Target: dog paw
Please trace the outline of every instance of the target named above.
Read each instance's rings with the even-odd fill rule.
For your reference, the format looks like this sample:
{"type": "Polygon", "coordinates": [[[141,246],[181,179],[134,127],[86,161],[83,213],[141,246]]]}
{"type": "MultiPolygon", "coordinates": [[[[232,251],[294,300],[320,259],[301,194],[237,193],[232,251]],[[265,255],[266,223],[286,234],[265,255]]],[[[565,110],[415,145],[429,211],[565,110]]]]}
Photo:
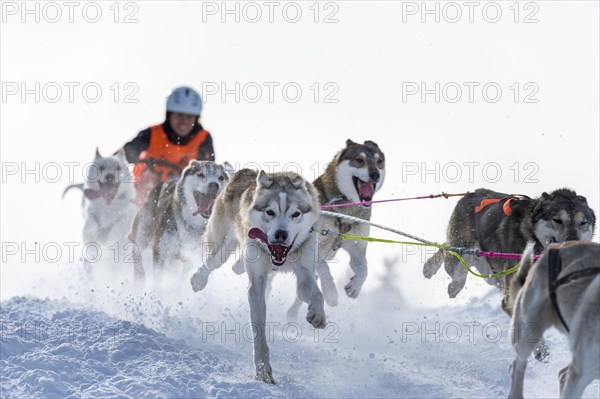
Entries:
{"type": "Polygon", "coordinates": [[[334,289],[329,289],[324,291],[323,293],[325,301],[328,305],[334,307],[338,305],[338,294],[337,289],[333,288],[334,289]]]}
{"type": "Polygon", "coordinates": [[[238,260],[233,264],[232,269],[233,272],[238,275],[245,273],[245,269],[244,264],[242,260],[238,260]]]}
{"type": "Polygon", "coordinates": [[[317,312],[318,311],[313,310],[309,310],[306,317],[307,320],[313,327],[323,329],[321,328],[325,328],[326,324],[326,319],[325,314],[317,312]]]}
{"type": "Polygon", "coordinates": [[[465,281],[460,280],[462,281],[452,281],[448,286],[448,294],[450,298],[454,298],[461,292],[465,285],[465,281]]]}
{"type": "Polygon", "coordinates": [[[205,288],[207,284],[208,280],[208,273],[200,269],[190,278],[190,282],[193,290],[195,292],[197,292],[205,288]]]}
{"type": "Polygon", "coordinates": [[[434,262],[431,262],[427,261],[423,267],[423,274],[425,278],[429,279],[437,273],[441,266],[441,264],[438,264],[434,262]]]}
{"type": "Polygon", "coordinates": [[[272,375],[272,371],[271,370],[267,370],[263,368],[261,368],[256,372],[255,379],[255,380],[264,382],[268,384],[276,384],[276,383],[272,375]]]}
{"type": "Polygon", "coordinates": [[[538,361],[543,363],[547,363],[550,361],[551,357],[551,352],[549,346],[544,343],[538,343],[534,349],[533,352],[533,357],[538,361]]]}
{"type": "Polygon", "coordinates": [[[363,284],[357,284],[354,279],[350,279],[352,280],[344,287],[346,293],[348,297],[353,298],[357,298],[360,292],[362,285],[363,284]]]}

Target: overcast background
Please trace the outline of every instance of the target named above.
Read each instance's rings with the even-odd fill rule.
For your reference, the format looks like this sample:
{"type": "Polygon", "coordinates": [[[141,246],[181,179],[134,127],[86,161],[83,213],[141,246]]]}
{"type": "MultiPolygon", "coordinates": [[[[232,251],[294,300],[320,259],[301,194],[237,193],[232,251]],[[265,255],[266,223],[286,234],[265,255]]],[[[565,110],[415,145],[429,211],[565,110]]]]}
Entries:
{"type": "MultiPolygon", "coordinates": [[[[78,193],[60,199],[66,184],[83,181],[85,165],[92,160],[97,145],[103,155],[112,153],[146,127],[163,121],[165,96],[172,87],[189,84],[205,94],[202,123],[213,135],[217,160],[241,166],[257,164],[277,170],[297,166],[312,181],[348,139],[377,141],[387,157],[386,181],[376,199],[468,191],[481,187],[533,196],[566,186],[587,197],[590,206],[599,214],[599,56],[598,3],[593,1],[509,2],[477,2],[472,9],[462,3],[427,2],[428,15],[420,2],[363,1],[276,3],[227,3],[228,14],[221,2],[162,1],[110,2],[77,2],[73,7],[58,3],[3,1],[0,36],[2,189],[1,194],[2,242],[29,248],[39,245],[79,241],[83,222],[78,193]],[[421,97],[423,87],[431,92],[421,97]]],[[[447,221],[456,202],[453,198],[374,205],[373,221],[443,243],[447,221]]],[[[412,256],[403,247],[371,243],[369,254],[371,275],[382,274],[382,258],[403,255],[402,278],[395,283],[421,304],[446,302],[446,277],[440,274],[431,282],[421,278],[422,252],[412,256]]],[[[20,253],[2,256],[2,299],[32,290],[21,265],[35,263],[40,272],[49,265],[43,252],[39,261],[20,253]]],[[[398,238],[373,228],[372,236],[398,238]]],[[[55,264],[68,263],[66,251],[55,264]]],[[[465,290],[456,304],[470,297],[465,290]]],[[[368,279],[367,291],[376,280],[368,279]]]]}

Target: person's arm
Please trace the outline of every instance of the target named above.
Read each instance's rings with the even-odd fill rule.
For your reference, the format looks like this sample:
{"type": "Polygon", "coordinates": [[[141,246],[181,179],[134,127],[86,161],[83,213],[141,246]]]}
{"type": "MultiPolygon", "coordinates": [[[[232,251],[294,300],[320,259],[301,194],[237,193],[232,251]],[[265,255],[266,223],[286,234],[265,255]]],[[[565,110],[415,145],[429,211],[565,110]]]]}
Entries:
{"type": "Polygon", "coordinates": [[[149,128],[142,131],[132,140],[125,144],[123,148],[125,152],[126,158],[128,162],[133,163],[139,160],[139,156],[141,152],[147,150],[150,143],[150,137],[151,129],[149,128]]]}
{"type": "Polygon", "coordinates": [[[214,161],[215,159],[215,155],[214,151],[212,138],[210,134],[209,132],[206,137],[203,143],[200,145],[197,160],[214,161]]]}

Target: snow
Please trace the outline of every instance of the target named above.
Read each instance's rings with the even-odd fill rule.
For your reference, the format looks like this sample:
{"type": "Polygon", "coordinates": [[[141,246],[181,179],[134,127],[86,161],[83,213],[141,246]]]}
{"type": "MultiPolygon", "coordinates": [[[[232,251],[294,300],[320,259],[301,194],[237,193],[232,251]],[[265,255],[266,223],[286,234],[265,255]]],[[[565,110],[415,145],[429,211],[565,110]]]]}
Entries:
{"type": "MultiPolygon", "coordinates": [[[[202,124],[213,134],[217,161],[276,170],[298,166],[305,178],[314,179],[348,139],[377,141],[386,155],[386,181],[375,200],[474,190],[479,187],[533,196],[565,186],[577,190],[600,216],[599,58],[598,2],[521,1],[517,24],[514,2],[478,2],[473,23],[469,22],[467,2],[430,3],[462,7],[462,21],[421,22],[420,12],[403,21],[403,7],[424,6],[425,2],[318,2],[320,20],[333,15],[337,23],[314,23],[314,2],[300,2],[304,18],[296,24],[281,21],[281,3],[271,24],[266,7],[258,24],[214,14],[202,21],[202,7],[220,7],[224,2],[177,2],[138,1],[122,3],[117,16],[114,2],[87,2],[74,6],[73,24],[65,2],[4,2],[0,27],[0,67],[3,83],[0,119],[2,265],[0,269],[0,398],[149,397],[393,397],[418,398],[506,397],[509,385],[508,368],[513,356],[508,337],[509,320],[500,309],[500,292],[469,275],[466,287],[453,301],[445,295],[449,279],[442,270],[430,280],[422,278],[422,264],[432,252],[421,248],[374,243],[368,245],[369,277],[356,301],[341,295],[339,307],[326,309],[329,327],[316,333],[302,317],[290,321],[285,314],[293,299],[293,276],[276,276],[268,306],[268,320],[273,329],[271,359],[277,386],[254,382],[245,275],[234,275],[227,264],[213,274],[206,289],[194,296],[187,282],[170,284],[161,295],[150,288],[142,295],[131,290],[131,269],[103,262],[89,276],[80,264],[82,217],[79,197],[71,192],[63,201],[60,196],[67,185],[81,182],[98,146],[102,155],[114,152],[139,131],[164,119],[164,94],[173,87],[190,84],[205,94],[202,124]],[[434,100],[434,95],[403,97],[404,84],[431,89],[437,84],[462,87],[461,101],[434,100]],[[481,20],[485,3],[502,7],[502,20],[495,24],[481,20]],[[484,101],[481,88],[488,83],[500,85],[504,94],[498,102],[484,101]],[[230,93],[236,85],[263,88],[260,101],[230,93]],[[282,89],[288,82],[301,87],[304,95],[297,103],[282,99],[282,89]],[[94,24],[81,17],[85,4],[102,8],[102,20],[94,24]],[[85,85],[101,87],[103,95],[97,102],[85,100],[85,85]],[[468,101],[467,82],[478,83],[474,101],[468,101]],[[51,22],[56,6],[63,12],[61,21],[51,22]],[[267,84],[277,84],[271,102],[267,84]],[[62,88],[62,97],[55,102],[55,87],[62,88]],[[135,17],[136,23],[122,23],[126,17],[135,17]],[[522,23],[533,15],[537,23],[522,23]]],[[[373,221],[440,243],[456,198],[373,205],[373,221]]],[[[526,398],[558,397],[558,371],[569,362],[566,338],[553,329],[545,335],[553,354],[548,364],[530,361],[525,380],[526,398]]],[[[342,253],[331,267],[339,289],[349,278],[348,257],[342,253]]],[[[587,387],[584,398],[600,398],[599,381],[587,387]]],[[[372,228],[373,237],[399,239],[396,235],[372,228]]]]}
{"type": "MultiPolygon", "coordinates": [[[[507,369],[513,357],[508,335],[509,321],[500,309],[500,294],[495,288],[480,286],[481,296],[473,297],[463,306],[426,307],[411,303],[409,292],[402,293],[384,278],[377,282],[378,288],[362,294],[356,301],[343,297],[338,308],[327,308],[329,324],[325,330],[313,330],[301,315],[296,321],[286,319],[286,311],[292,300],[293,276],[285,274],[276,276],[268,303],[271,358],[277,385],[273,386],[253,381],[252,339],[245,293],[245,275],[237,276],[226,265],[215,273],[205,291],[196,296],[167,283],[162,296],[152,291],[136,294],[124,283],[106,284],[98,272],[93,279],[82,280],[78,264],[54,266],[55,281],[62,280],[67,290],[44,285],[44,277],[38,281],[36,295],[13,296],[0,302],[0,395],[4,398],[45,398],[90,397],[123,398],[163,397],[178,398],[223,397],[389,397],[415,398],[506,397],[510,383],[507,369]]],[[[531,359],[526,377],[525,395],[536,398],[556,397],[558,392],[558,372],[569,360],[566,338],[551,330],[546,339],[553,352],[551,361],[545,365],[531,359]]],[[[584,398],[597,398],[600,393],[600,384],[595,382],[587,388],[584,398]]],[[[402,278],[406,271],[398,271],[396,262],[388,262],[388,277],[402,278]]]]}

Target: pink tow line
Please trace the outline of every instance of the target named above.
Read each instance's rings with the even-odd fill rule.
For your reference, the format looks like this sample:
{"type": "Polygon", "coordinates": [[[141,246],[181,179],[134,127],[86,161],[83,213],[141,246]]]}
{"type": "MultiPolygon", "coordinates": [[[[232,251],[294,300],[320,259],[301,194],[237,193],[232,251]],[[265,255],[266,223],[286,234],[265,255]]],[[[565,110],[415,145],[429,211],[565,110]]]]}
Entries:
{"type": "MultiPolygon", "coordinates": [[[[477,255],[481,257],[500,258],[514,259],[518,259],[522,258],[522,254],[508,253],[501,253],[489,251],[478,251],[477,255]]],[[[533,255],[534,260],[535,259],[539,259],[540,255],[533,255]]]]}
{"type": "Polygon", "coordinates": [[[372,201],[355,202],[351,203],[346,203],[330,205],[323,205],[319,208],[324,209],[329,209],[341,207],[356,206],[365,205],[369,205],[377,203],[393,202],[402,201],[412,200],[427,199],[432,199],[442,197],[447,198],[455,196],[464,196],[469,193],[452,194],[448,194],[444,193],[434,195],[434,194],[423,196],[412,197],[382,200],[372,201]]]}

